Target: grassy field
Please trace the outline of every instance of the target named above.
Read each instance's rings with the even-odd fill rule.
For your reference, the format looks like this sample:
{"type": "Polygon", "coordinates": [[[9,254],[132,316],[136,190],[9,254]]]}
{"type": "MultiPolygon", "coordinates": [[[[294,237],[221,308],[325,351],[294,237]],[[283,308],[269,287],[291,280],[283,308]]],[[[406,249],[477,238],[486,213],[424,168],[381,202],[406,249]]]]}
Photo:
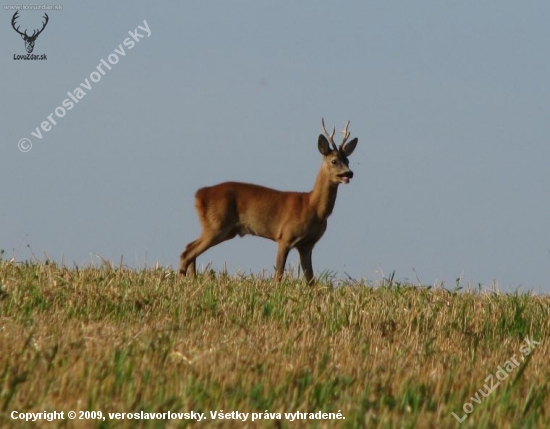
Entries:
{"type": "Polygon", "coordinates": [[[208,273],[195,280],[180,279],[168,268],[133,270],[122,267],[68,268],[49,263],[20,263],[0,260],[0,428],[127,428],[202,427],[231,428],[550,428],[550,368],[549,364],[550,296],[450,290],[387,282],[378,285],[346,284],[335,289],[328,283],[309,288],[299,280],[288,279],[278,286],[269,279],[208,273]],[[64,420],[27,422],[12,418],[13,413],[34,413],[64,411],[64,420]],[[126,419],[108,413],[174,413],[173,419],[126,419]],[[200,424],[176,413],[205,413],[200,424]],[[214,411],[239,420],[213,418],[214,411]],[[77,412],[76,420],[66,419],[69,411],[77,412]]]}

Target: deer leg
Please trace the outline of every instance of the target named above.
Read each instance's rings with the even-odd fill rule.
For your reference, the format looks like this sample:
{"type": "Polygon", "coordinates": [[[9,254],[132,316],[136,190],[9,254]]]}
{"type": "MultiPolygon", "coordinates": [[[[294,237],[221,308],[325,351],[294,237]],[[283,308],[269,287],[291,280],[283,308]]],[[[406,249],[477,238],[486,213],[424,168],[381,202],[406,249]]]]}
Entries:
{"type": "Polygon", "coordinates": [[[188,244],[185,251],[180,255],[180,274],[185,276],[189,268],[191,269],[191,273],[196,277],[196,258],[210,248],[222,242],[234,238],[237,232],[231,231],[227,233],[210,236],[203,235],[198,239],[188,244]]]}
{"type": "Polygon", "coordinates": [[[315,282],[313,273],[312,262],[312,254],[313,246],[307,246],[305,247],[298,248],[299,253],[300,257],[300,261],[303,272],[308,285],[312,286],[315,282]]]}
{"type": "Polygon", "coordinates": [[[196,258],[192,260],[191,260],[188,266],[187,271],[190,271],[190,274],[194,277],[196,277],[196,258]]]}
{"type": "Polygon", "coordinates": [[[280,282],[283,276],[285,266],[286,262],[290,249],[287,243],[279,242],[276,263],[276,282],[280,282]]]}
{"type": "Polygon", "coordinates": [[[180,275],[185,276],[187,273],[189,267],[191,267],[191,273],[196,277],[195,263],[194,265],[195,260],[189,261],[187,256],[189,252],[201,239],[197,239],[187,245],[184,252],[181,253],[180,258],[180,269],[179,271],[180,275]]]}

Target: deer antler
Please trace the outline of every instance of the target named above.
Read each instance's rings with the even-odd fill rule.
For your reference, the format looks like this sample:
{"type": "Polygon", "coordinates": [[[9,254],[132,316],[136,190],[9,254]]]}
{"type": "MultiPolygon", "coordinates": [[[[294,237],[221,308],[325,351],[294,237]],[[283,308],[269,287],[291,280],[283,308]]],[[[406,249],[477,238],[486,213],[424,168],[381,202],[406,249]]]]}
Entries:
{"type": "Polygon", "coordinates": [[[333,149],[335,150],[339,150],[334,141],[335,129],[334,127],[333,130],[331,134],[329,134],[325,127],[324,120],[324,118],[322,118],[322,129],[325,135],[328,139],[331,144],[333,149]]]}
{"type": "Polygon", "coordinates": [[[15,22],[18,17],[18,11],[16,11],[16,12],[13,16],[11,21],[13,29],[17,32],[22,36],[26,36],[26,31],[23,33],[19,31],[20,26],[19,25],[16,29],[15,24],[17,23],[15,22]]]}
{"type": "Polygon", "coordinates": [[[49,18],[46,12],[43,18],[45,18],[45,22],[43,22],[43,26],[41,30],[39,30],[36,34],[36,30],[34,30],[33,34],[31,37],[31,38],[35,38],[43,31],[47,24],[49,20],[49,18]]]}
{"type": "Polygon", "coordinates": [[[19,18],[18,14],[18,10],[16,12],[12,18],[12,26],[16,32],[18,32],[22,37],[23,35],[26,39],[33,40],[37,38],[40,33],[44,30],[49,20],[49,18],[46,12],[43,18],[45,18],[45,22],[41,23],[43,24],[42,30],[41,28],[37,33],[37,30],[34,30],[32,36],[28,36],[27,31],[23,33],[19,30],[20,26],[16,27],[15,28],[16,22],[14,21],[19,18]]]}
{"type": "Polygon", "coordinates": [[[350,131],[349,133],[348,129],[350,122],[349,120],[348,120],[344,130],[343,130],[339,132],[343,134],[343,139],[339,147],[339,149],[342,149],[343,147],[350,135],[350,131]]]}

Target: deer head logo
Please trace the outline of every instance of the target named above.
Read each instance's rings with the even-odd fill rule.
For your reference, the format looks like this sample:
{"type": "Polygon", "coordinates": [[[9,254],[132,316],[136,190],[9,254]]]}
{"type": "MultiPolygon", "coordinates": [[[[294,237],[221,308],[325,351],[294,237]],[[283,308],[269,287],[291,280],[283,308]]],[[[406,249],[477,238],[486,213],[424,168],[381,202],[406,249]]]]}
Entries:
{"type": "Polygon", "coordinates": [[[43,24],[42,29],[38,30],[34,30],[32,35],[30,37],[27,33],[27,30],[24,32],[19,31],[19,25],[16,29],[16,20],[19,16],[18,15],[18,11],[16,11],[12,18],[12,26],[17,33],[21,35],[25,42],[25,47],[28,54],[33,52],[35,42],[37,38],[45,28],[48,22],[49,18],[47,14],[44,15],[45,21],[41,24],[43,24]]]}

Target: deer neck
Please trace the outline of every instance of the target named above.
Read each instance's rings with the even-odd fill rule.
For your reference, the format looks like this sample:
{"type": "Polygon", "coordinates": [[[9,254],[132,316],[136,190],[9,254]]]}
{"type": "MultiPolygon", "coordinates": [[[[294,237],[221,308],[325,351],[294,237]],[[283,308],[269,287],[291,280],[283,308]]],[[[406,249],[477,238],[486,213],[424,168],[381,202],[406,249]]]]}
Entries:
{"type": "Polygon", "coordinates": [[[310,193],[309,203],[318,217],[322,219],[325,219],[329,217],[333,210],[337,196],[338,184],[332,183],[327,175],[321,170],[318,175],[315,182],[314,188],[310,193]]]}

